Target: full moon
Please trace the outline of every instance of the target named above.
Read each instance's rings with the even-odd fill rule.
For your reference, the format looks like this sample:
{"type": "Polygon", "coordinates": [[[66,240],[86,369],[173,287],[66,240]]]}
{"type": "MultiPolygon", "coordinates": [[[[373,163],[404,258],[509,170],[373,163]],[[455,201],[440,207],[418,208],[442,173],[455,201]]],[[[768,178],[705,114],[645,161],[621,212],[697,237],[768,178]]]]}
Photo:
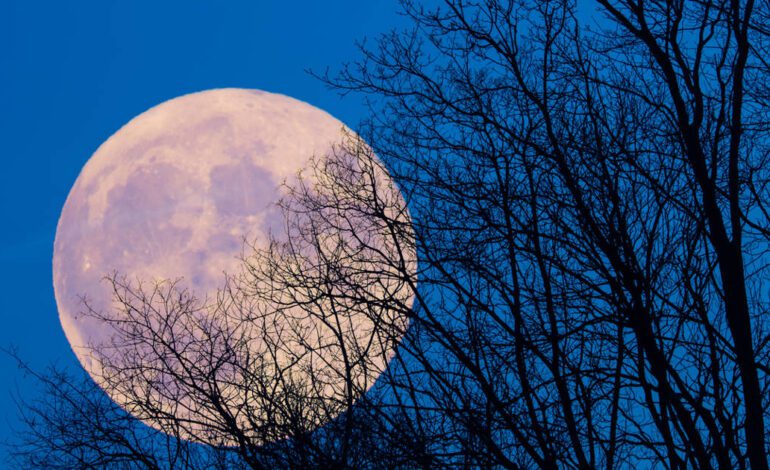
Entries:
{"type": "MultiPolygon", "coordinates": [[[[200,297],[215,297],[225,279],[225,273],[236,273],[241,269],[244,238],[265,246],[269,234],[282,229],[282,214],[275,204],[285,195],[284,185],[310,164],[312,158],[328,154],[342,139],[346,129],[342,123],[325,112],[306,103],[282,95],[243,89],[217,89],[182,96],[165,102],[137,116],[104,142],[86,163],[69,194],[59,219],[54,246],[53,273],[55,293],[63,331],[81,364],[103,388],[98,375],[100,365],[92,353],[92,346],[110,342],[111,330],[93,316],[83,315],[85,298],[89,309],[102,312],[113,308],[113,293],[103,278],[116,271],[136,280],[181,279],[182,285],[200,297]]],[[[118,404],[123,405],[121,395],[105,389],[118,404]]]]}

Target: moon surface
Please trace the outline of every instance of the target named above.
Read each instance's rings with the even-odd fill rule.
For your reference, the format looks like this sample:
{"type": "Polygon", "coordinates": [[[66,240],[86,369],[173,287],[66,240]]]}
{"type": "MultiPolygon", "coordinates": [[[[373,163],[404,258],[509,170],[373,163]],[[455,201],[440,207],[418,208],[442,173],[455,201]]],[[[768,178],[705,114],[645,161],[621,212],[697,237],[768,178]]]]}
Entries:
{"type": "MultiPolygon", "coordinates": [[[[91,345],[109,343],[111,331],[101,321],[84,314],[83,297],[95,311],[112,309],[113,294],[102,278],[116,271],[136,280],[178,279],[198,296],[215,296],[227,274],[240,270],[244,237],[265,244],[269,233],[281,230],[283,221],[276,203],[284,194],[280,186],[308,165],[312,157],[326,154],[342,140],[344,125],[332,116],[306,103],[282,95],[243,89],[217,89],[186,95],[165,102],[137,116],[102,144],[83,168],[67,198],[57,227],[53,263],[54,287],[62,327],[82,366],[102,385],[95,373],[99,367],[91,353],[91,345]]],[[[121,397],[106,390],[121,405],[121,397]]]]}

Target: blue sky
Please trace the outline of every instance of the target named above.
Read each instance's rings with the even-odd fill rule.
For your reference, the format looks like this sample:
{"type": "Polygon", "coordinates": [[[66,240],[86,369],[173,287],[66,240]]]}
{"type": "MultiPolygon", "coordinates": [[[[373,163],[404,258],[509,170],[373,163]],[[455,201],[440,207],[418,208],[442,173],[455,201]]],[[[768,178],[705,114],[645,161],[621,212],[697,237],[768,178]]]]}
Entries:
{"type": "MultiPolygon", "coordinates": [[[[51,363],[79,368],[60,327],[52,287],[51,258],[57,220],[69,190],[83,165],[100,144],[130,119],[164,100],[195,91],[224,87],[256,88],[286,94],[318,106],[353,127],[364,117],[364,107],[354,98],[342,99],[304,71],[334,68],[358,56],[353,42],[405,23],[396,13],[397,2],[336,0],[329,2],[226,1],[78,1],[0,0],[0,136],[2,227],[0,231],[0,272],[2,289],[0,347],[17,347],[22,357],[38,370],[51,363]]],[[[12,392],[28,395],[34,391],[10,358],[0,354],[0,440],[8,439],[16,423],[12,392]]]]}

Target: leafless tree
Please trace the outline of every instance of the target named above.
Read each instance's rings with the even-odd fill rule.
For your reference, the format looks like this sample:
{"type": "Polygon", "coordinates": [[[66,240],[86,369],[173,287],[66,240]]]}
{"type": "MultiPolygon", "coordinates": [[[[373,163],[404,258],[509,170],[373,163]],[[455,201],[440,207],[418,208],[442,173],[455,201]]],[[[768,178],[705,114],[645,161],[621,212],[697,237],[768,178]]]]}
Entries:
{"type": "Polygon", "coordinates": [[[766,292],[768,115],[766,47],[770,4],[750,1],[598,1],[599,20],[586,22],[570,1],[446,1],[429,7],[403,2],[415,28],[383,36],[375,48],[364,49],[365,59],[328,80],[341,90],[366,93],[372,105],[367,137],[410,193],[420,262],[427,266],[421,277],[420,314],[426,337],[442,351],[439,365],[423,354],[430,385],[424,390],[457,430],[455,444],[474,465],[608,468],[646,463],[671,467],[767,468],[768,418],[768,337],[766,292]]]}
{"type": "MultiPolygon", "coordinates": [[[[182,280],[147,283],[114,272],[105,279],[115,299],[110,310],[96,310],[85,300],[82,314],[100,321],[111,334],[110,340],[89,345],[93,380],[77,378],[55,369],[41,375],[24,366],[46,388],[43,401],[21,401],[21,416],[26,426],[13,453],[18,464],[62,468],[115,466],[159,468],[192,467],[309,468],[388,467],[395,457],[373,451],[403,445],[377,404],[382,391],[369,390],[387,366],[396,345],[406,334],[414,283],[414,243],[404,200],[369,147],[352,135],[330,154],[318,159],[283,200],[286,234],[274,238],[267,247],[247,244],[242,272],[228,275],[224,286],[211,298],[200,298],[184,287],[182,280]],[[141,421],[163,432],[157,433],[141,421]]],[[[414,459],[399,452],[399,466],[414,459]]]]}
{"type": "Polygon", "coordinates": [[[668,468],[768,469],[770,402],[770,328],[768,317],[768,127],[770,2],[764,1],[596,1],[597,13],[589,19],[571,1],[443,1],[424,6],[405,0],[402,5],[414,28],[382,35],[373,47],[362,46],[363,59],[324,79],[339,91],[365,94],[372,110],[361,132],[398,183],[411,211],[411,224],[392,187],[385,191],[374,183],[385,170],[356,139],[314,167],[315,186],[299,184],[284,203],[287,238],[263,250],[246,250],[244,275],[233,279],[212,304],[227,321],[194,313],[204,305],[170,285],[148,294],[114,277],[117,295],[142,328],[117,323],[123,337],[134,335],[178,352],[180,344],[193,345],[192,360],[176,357],[161,371],[186,386],[182,390],[143,372],[157,357],[136,355],[136,371],[116,361],[111,383],[132,397],[130,411],[176,436],[222,440],[221,452],[252,466],[587,468],[645,466],[668,468]],[[334,357],[346,385],[339,393],[324,395],[325,379],[273,388],[269,384],[282,380],[280,355],[248,357],[245,338],[257,337],[278,352],[272,317],[343,318],[353,312],[371,320],[375,349],[362,351],[337,322],[334,357]],[[223,384],[259,394],[259,406],[221,406],[223,384]],[[172,419],[166,402],[205,408],[205,427],[172,419]],[[398,347],[387,368],[382,353],[396,343],[398,347]],[[162,336],[182,331],[181,343],[162,336]],[[170,320],[184,327],[157,328],[170,320]]]}

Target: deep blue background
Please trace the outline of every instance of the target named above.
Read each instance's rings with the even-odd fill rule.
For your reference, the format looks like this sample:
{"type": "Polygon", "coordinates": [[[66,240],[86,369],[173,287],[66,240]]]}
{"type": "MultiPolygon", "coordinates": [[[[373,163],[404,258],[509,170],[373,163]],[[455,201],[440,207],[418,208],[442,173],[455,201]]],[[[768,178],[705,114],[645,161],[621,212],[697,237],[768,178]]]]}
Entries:
{"type": "MultiPolygon", "coordinates": [[[[79,367],[60,327],[52,287],[51,258],[57,220],[69,190],[85,162],[105,139],[136,115],[161,102],[186,93],[218,87],[245,87],[283,93],[321,107],[353,128],[364,115],[363,105],[353,98],[343,99],[305,72],[306,68],[321,71],[357,57],[354,41],[374,36],[406,21],[396,14],[397,5],[390,1],[333,0],[328,2],[226,1],[70,1],[0,0],[0,200],[3,208],[0,223],[0,290],[0,348],[17,347],[22,357],[38,370],[53,362],[70,367],[79,367]]],[[[12,394],[31,395],[35,390],[9,357],[0,353],[0,440],[7,440],[18,425],[12,394]]],[[[0,446],[0,467],[6,450],[0,446]]]]}

